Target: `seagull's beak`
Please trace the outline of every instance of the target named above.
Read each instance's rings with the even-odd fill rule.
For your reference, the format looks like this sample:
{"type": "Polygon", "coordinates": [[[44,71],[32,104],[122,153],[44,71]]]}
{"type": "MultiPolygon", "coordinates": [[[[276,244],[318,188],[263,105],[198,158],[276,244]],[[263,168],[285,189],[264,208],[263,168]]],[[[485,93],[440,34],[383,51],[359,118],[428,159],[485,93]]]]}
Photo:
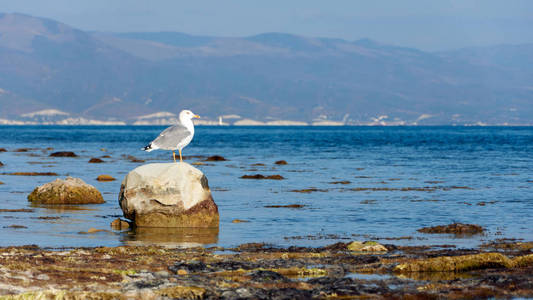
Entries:
{"type": "Polygon", "coordinates": [[[194,115],[193,118],[200,118],[200,116],[198,115],[194,115]]]}

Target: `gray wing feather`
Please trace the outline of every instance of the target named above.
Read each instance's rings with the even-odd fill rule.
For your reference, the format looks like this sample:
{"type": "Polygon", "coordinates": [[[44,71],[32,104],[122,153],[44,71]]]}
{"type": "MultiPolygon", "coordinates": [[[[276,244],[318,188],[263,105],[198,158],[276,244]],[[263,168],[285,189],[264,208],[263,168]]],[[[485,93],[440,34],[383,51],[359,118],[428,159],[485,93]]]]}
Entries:
{"type": "Polygon", "coordinates": [[[176,149],[178,143],[186,138],[191,135],[191,132],[184,126],[180,124],[169,127],[162,132],[160,134],[152,143],[160,148],[165,149],[170,149],[168,150],[176,149]]]}

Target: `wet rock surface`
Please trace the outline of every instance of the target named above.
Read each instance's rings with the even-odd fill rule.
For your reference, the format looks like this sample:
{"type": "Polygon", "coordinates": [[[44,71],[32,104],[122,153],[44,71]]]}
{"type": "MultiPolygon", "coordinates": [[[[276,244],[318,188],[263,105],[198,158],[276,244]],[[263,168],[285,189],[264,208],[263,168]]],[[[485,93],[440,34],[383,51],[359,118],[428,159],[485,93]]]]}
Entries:
{"type": "Polygon", "coordinates": [[[119,203],[125,217],[131,220],[136,226],[145,227],[218,227],[219,219],[218,209],[211,195],[207,179],[201,171],[186,163],[159,163],[143,165],[131,171],[122,182],[119,198],[119,203]]]}
{"type": "Polygon", "coordinates": [[[357,253],[349,250],[351,243],[339,243],[318,248],[298,247],[279,248],[259,243],[252,243],[229,249],[219,247],[207,248],[168,248],[153,246],[126,246],[110,248],[79,248],[68,250],[45,250],[35,246],[10,247],[0,248],[0,294],[29,298],[52,298],[57,295],[67,298],[111,299],[115,298],[150,299],[178,298],[183,299],[342,299],[360,298],[381,299],[418,299],[511,298],[533,296],[533,253],[512,256],[511,252],[496,253],[484,252],[480,249],[436,250],[431,246],[409,247],[396,247],[392,245],[385,245],[390,251],[386,253],[357,253]],[[447,263],[433,264],[445,267],[429,270],[422,267],[437,261],[451,261],[447,263]],[[471,264],[476,261],[484,263],[471,264]]]}
{"type": "Polygon", "coordinates": [[[35,188],[32,193],[28,197],[28,201],[41,204],[95,204],[104,203],[102,195],[94,186],[87,184],[82,180],[78,178],[68,177],[64,180],[58,178],[54,181],[35,188]]]}

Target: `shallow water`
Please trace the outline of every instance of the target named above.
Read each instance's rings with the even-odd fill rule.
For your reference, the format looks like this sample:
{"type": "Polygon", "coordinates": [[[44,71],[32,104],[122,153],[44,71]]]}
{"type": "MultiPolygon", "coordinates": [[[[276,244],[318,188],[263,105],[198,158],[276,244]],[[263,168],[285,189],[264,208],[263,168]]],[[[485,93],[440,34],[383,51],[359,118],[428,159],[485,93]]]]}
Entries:
{"type": "MultiPolygon", "coordinates": [[[[26,197],[37,186],[55,179],[49,176],[18,176],[0,175],[0,209],[33,209],[33,212],[0,212],[0,246],[34,244],[47,247],[106,246],[143,243],[198,243],[225,246],[232,246],[247,242],[266,242],[278,245],[303,245],[316,246],[340,241],[406,237],[411,239],[383,239],[382,243],[405,244],[455,244],[461,247],[471,247],[485,240],[507,237],[533,240],[533,128],[453,127],[197,127],[194,140],[184,151],[184,155],[221,155],[229,160],[196,166],[206,174],[221,216],[219,232],[120,232],[111,230],[109,223],[122,214],[117,201],[121,181],[128,172],[142,163],[132,163],[121,155],[132,155],[150,162],[171,162],[171,153],[162,151],[147,153],[139,150],[164,128],[155,126],[140,127],[0,126],[0,147],[9,150],[0,154],[0,173],[17,172],[55,172],[62,176],[79,177],[98,188],[106,199],[106,204],[69,207],[32,207],[26,197]],[[419,234],[416,230],[425,226],[448,224],[453,222],[474,223],[486,227],[487,235],[458,238],[452,236],[419,234]],[[259,174],[267,175],[281,174],[286,180],[262,180],[240,179],[243,174],[259,174]],[[47,157],[53,151],[73,151],[81,157],[75,158],[47,157]],[[101,174],[109,174],[119,180],[111,182],[99,182],[94,179],[101,174]],[[110,155],[103,164],[88,164],[89,158],[110,155]],[[302,204],[304,208],[268,208],[264,206],[302,204]],[[92,228],[109,230],[92,234],[79,234],[92,228]],[[291,190],[317,188],[313,193],[299,193],[291,190]],[[27,152],[12,152],[18,148],[32,148],[27,152]],[[274,165],[280,159],[286,160],[288,165],[274,165]],[[247,223],[231,223],[235,219],[245,219],[247,223]],[[22,225],[28,228],[9,228],[10,225],[22,225]],[[331,184],[338,181],[349,181],[349,184],[331,184]],[[38,219],[51,216],[59,219],[38,219]],[[266,166],[252,166],[259,162],[266,166]]],[[[204,158],[188,158],[186,162],[200,161],[204,158]]]]}

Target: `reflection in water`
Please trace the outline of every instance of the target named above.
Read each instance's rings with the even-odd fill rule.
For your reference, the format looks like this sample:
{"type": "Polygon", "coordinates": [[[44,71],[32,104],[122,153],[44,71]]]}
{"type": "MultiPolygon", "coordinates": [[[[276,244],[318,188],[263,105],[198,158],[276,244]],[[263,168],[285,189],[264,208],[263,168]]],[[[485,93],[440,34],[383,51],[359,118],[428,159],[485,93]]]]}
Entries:
{"type": "Polygon", "coordinates": [[[97,211],[100,209],[92,205],[79,205],[71,204],[73,205],[53,204],[42,204],[30,203],[30,207],[37,208],[45,208],[43,209],[49,210],[54,213],[62,213],[76,211],[97,211]]]}
{"type": "Polygon", "coordinates": [[[160,228],[138,227],[125,233],[123,237],[123,242],[128,245],[140,246],[143,245],[156,245],[170,247],[190,247],[201,246],[209,244],[214,244],[218,242],[219,227],[209,228],[160,228]]]}

